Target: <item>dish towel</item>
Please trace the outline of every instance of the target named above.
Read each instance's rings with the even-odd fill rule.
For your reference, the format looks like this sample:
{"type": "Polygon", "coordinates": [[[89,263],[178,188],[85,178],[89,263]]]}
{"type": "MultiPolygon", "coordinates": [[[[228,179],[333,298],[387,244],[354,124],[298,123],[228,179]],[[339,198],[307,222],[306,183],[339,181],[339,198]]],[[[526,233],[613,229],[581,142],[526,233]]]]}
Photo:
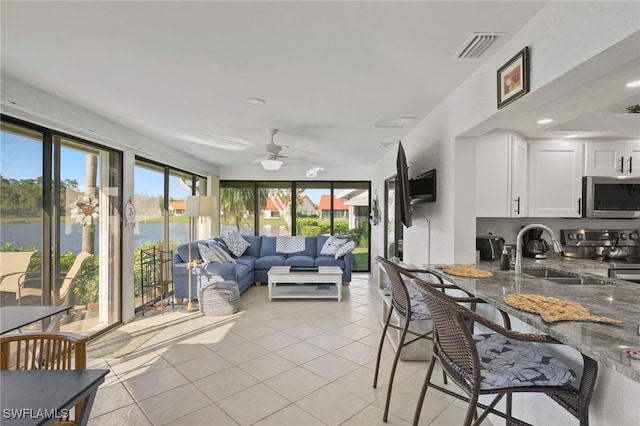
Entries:
{"type": "Polygon", "coordinates": [[[297,253],[305,251],[305,236],[278,236],[276,240],[276,252],[280,253],[289,254],[297,253]]]}

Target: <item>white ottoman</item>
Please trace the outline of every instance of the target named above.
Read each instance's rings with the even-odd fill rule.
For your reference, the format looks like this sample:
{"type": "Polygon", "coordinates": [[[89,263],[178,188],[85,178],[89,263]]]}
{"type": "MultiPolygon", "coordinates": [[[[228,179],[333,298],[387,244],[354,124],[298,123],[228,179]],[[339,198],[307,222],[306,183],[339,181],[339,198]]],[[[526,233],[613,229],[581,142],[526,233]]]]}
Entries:
{"type": "Polygon", "coordinates": [[[238,285],[235,281],[222,281],[220,282],[212,282],[204,285],[198,292],[199,310],[205,315],[228,315],[236,313],[239,308],[239,301],[240,297],[238,285]]]}

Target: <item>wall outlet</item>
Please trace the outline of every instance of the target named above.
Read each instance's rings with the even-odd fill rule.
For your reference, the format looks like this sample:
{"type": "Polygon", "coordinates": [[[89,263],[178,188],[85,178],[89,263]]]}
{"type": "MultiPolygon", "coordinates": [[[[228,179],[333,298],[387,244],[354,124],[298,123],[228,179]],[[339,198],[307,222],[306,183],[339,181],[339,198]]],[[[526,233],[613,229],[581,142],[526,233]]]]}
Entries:
{"type": "Polygon", "coordinates": [[[491,236],[495,235],[495,230],[493,229],[486,229],[486,234],[487,236],[491,236]]]}

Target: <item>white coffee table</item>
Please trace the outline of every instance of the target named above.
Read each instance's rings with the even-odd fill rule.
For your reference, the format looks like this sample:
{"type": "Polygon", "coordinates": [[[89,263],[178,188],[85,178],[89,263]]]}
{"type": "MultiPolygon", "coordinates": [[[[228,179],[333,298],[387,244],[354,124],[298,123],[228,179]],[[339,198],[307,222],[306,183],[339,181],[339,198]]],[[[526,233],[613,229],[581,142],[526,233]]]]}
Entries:
{"type": "Polygon", "coordinates": [[[268,280],[269,302],[274,298],[336,298],[341,302],[342,294],[342,277],[343,273],[341,268],[336,266],[319,266],[317,272],[290,272],[290,266],[273,266],[268,273],[268,280]],[[277,284],[301,284],[299,285],[291,285],[276,287],[277,284]],[[321,284],[327,284],[327,288],[320,287],[321,284]],[[317,284],[315,285],[301,285],[303,284],[317,284]],[[335,289],[331,284],[335,284],[335,289]]]}

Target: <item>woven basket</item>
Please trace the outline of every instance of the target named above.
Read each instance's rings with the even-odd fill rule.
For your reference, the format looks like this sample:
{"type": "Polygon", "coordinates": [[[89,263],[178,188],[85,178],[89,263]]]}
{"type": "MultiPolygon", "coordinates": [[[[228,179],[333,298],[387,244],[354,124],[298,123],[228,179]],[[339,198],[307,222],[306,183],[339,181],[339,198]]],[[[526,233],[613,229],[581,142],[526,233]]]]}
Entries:
{"type": "Polygon", "coordinates": [[[236,313],[239,308],[239,301],[240,297],[237,283],[234,281],[224,281],[218,282],[208,283],[198,291],[199,310],[205,315],[209,315],[213,316],[220,315],[228,315],[236,313]]]}

